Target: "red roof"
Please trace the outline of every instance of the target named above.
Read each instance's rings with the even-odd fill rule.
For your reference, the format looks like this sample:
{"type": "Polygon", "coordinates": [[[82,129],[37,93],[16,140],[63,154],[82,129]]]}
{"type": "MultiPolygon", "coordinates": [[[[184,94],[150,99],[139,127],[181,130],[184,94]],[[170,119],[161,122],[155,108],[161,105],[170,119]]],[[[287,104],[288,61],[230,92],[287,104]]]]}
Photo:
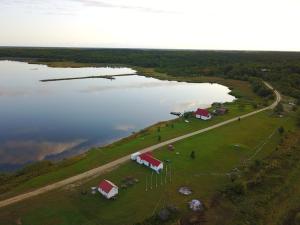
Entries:
{"type": "Polygon", "coordinates": [[[150,163],[152,165],[157,167],[158,166],[161,164],[161,161],[155,158],[150,154],[152,153],[148,154],[150,153],[144,153],[140,155],[141,160],[143,160],[150,163]]]}
{"type": "Polygon", "coordinates": [[[99,188],[104,191],[104,192],[109,193],[113,187],[116,187],[113,183],[107,180],[103,180],[99,185],[99,188]]]}
{"type": "Polygon", "coordinates": [[[201,109],[199,107],[195,113],[197,115],[208,117],[210,114],[208,110],[204,109],[201,109]]]}

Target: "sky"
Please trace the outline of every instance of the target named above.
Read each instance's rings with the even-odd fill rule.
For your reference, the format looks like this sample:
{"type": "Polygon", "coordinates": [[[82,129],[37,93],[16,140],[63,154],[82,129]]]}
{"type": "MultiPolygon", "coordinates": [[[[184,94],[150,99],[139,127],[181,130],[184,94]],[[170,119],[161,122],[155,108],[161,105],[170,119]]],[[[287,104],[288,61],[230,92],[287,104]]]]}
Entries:
{"type": "Polygon", "coordinates": [[[42,0],[0,0],[0,46],[30,46],[63,47],[146,48],[193,49],[238,50],[263,50],[300,51],[300,0],[169,0],[42,0]]]}

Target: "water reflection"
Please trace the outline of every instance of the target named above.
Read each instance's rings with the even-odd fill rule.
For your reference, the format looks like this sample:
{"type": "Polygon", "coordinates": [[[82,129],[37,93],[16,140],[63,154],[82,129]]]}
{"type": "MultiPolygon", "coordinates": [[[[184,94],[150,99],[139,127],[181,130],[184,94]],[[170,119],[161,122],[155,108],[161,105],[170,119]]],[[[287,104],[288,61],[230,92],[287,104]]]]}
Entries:
{"type": "Polygon", "coordinates": [[[117,77],[115,80],[99,79],[74,80],[44,83],[39,80],[63,77],[109,75],[134,73],[133,69],[125,68],[52,68],[42,65],[31,65],[26,63],[6,61],[0,61],[0,165],[20,165],[30,161],[61,158],[77,154],[94,145],[102,145],[126,136],[145,127],[160,121],[174,118],[169,112],[178,111],[192,110],[200,106],[208,106],[214,102],[224,102],[233,101],[234,97],[228,94],[230,90],[224,86],[216,84],[195,84],[182,82],[164,81],[136,75],[132,76],[117,77]]]}
{"type": "Polygon", "coordinates": [[[1,143],[0,148],[0,164],[23,164],[29,162],[41,160],[45,159],[48,156],[55,155],[64,152],[73,148],[81,144],[87,140],[80,139],[78,140],[74,140],[67,142],[56,142],[46,141],[24,140],[11,140],[1,143]]]}

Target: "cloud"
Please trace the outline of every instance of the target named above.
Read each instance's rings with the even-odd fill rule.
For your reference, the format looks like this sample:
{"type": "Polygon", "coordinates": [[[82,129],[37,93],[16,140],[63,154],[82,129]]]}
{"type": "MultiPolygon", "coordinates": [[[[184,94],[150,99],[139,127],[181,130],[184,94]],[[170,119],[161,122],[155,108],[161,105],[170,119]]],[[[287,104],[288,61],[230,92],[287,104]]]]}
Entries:
{"type": "Polygon", "coordinates": [[[173,13],[173,12],[155,8],[139,6],[135,5],[123,4],[112,4],[110,1],[106,0],[65,0],[61,1],[57,0],[54,0],[50,2],[46,2],[37,0],[0,0],[0,4],[12,7],[16,5],[25,5],[27,10],[38,10],[44,13],[51,15],[75,15],[75,9],[71,3],[78,3],[82,6],[91,7],[106,8],[117,9],[132,10],[145,12],[152,13],[173,13]]]}
{"type": "Polygon", "coordinates": [[[6,89],[6,90],[1,88],[0,91],[0,97],[3,96],[7,97],[10,96],[8,97],[24,96],[29,95],[29,93],[27,91],[17,90],[6,89]]]}
{"type": "Polygon", "coordinates": [[[170,81],[172,82],[156,82],[138,83],[129,84],[119,85],[111,85],[113,86],[108,85],[94,86],[89,86],[88,88],[80,90],[80,92],[87,93],[95,93],[110,90],[119,90],[134,89],[147,88],[166,87],[176,86],[177,88],[180,84],[181,85],[183,86],[187,84],[183,82],[174,82],[170,81]]]}
{"type": "Polygon", "coordinates": [[[123,124],[115,126],[115,130],[122,131],[127,131],[135,129],[135,126],[134,125],[126,124],[123,124]]]}
{"type": "Polygon", "coordinates": [[[64,152],[73,148],[81,144],[87,140],[81,139],[69,141],[63,142],[41,141],[27,140],[13,140],[7,141],[1,144],[0,145],[0,164],[23,164],[28,162],[42,160],[51,155],[55,155],[64,152]]]}
{"type": "Polygon", "coordinates": [[[30,88],[14,88],[8,87],[10,88],[0,86],[0,97],[18,97],[23,96],[40,95],[46,95],[50,93],[49,91],[44,89],[40,88],[36,90],[34,90],[30,88]]]}
{"type": "Polygon", "coordinates": [[[86,6],[92,7],[111,8],[124,9],[141,11],[145,12],[154,13],[170,13],[170,11],[169,11],[158,9],[148,7],[136,6],[120,4],[111,4],[111,3],[107,1],[89,0],[70,0],[68,1],[78,2],[86,6]]]}

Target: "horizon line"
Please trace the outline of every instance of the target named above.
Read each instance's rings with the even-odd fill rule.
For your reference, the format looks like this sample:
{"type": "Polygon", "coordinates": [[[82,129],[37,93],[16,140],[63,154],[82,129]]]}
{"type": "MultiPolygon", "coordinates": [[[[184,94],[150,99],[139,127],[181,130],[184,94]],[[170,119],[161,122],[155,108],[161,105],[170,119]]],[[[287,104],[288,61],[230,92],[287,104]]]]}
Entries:
{"type": "Polygon", "coordinates": [[[157,48],[137,47],[84,47],[60,46],[30,46],[10,45],[0,45],[0,48],[28,48],[55,49],[97,49],[101,50],[102,49],[131,50],[159,50],[164,51],[162,50],[169,51],[204,51],[229,52],[283,52],[300,53],[300,50],[276,50],[248,49],[200,49],[194,48],[196,49],[190,48],[157,48]]]}

